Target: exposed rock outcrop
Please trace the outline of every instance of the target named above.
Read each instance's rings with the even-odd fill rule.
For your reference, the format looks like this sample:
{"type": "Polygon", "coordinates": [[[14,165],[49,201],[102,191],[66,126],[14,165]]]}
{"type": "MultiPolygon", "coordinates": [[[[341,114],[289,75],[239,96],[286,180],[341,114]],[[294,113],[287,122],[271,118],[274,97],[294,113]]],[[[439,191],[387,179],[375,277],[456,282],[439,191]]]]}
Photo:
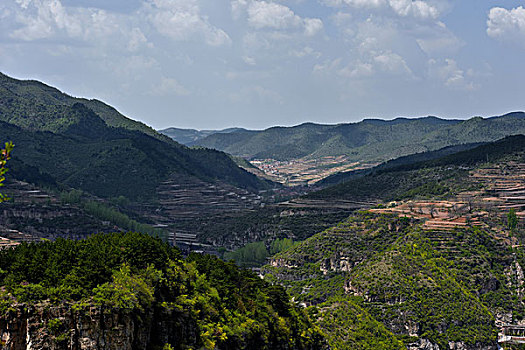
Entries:
{"type": "Polygon", "coordinates": [[[185,343],[197,344],[198,335],[196,331],[197,327],[182,315],[166,309],[141,312],[136,310],[108,309],[97,306],[89,306],[81,308],[72,307],[72,305],[54,306],[47,303],[42,303],[35,305],[17,304],[0,318],[1,345],[0,349],[11,350],[35,350],[39,349],[62,350],[142,350],[151,349],[151,345],[178,344],[183,337],[185,343]]]}

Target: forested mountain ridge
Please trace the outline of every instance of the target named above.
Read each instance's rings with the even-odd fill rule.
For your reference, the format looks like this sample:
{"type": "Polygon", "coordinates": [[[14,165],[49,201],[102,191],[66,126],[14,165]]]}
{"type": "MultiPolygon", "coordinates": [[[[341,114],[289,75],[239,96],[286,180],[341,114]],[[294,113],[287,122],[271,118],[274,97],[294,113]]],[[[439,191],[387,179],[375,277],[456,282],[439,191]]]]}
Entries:
{"type": "Polygon", "coordinates": [[[124,116],[112,107],[96,99],[75,98],[64,93],[55,88],[35,80],[20,80],[12,78],[0,72],[0,120],[32,130],[57,132],[63,130],[78,120],[67,109],[76,103],[81,103],[95,112],[110,127],[120,127],[130,130],[137,130],[160,139],[169,140],[144,123],[135,121],[124,116]]]}
{"type": "MultiPolygon", "coordinates": [[[[156,189],[163,180],[175,173],[187,178],[195,177],[210,182],[220,180],[239,187],[256,190],[267,186],[253,175],[239,168],[227,154],[213,150],[187,148],[144,125],[126,118],[110,107],[100,102],[72,98],[51,87],[35,81],[20,81],[0,74],[0,139],[13,141],[16,145],[14,156],[19,162],[36,167],[56,181],[71,187],[80,189],[101,197],[114,197],[123,196],[135,200],[150,200],[156,197],[156,189]]],[[[16,168],[13,173],[18,173],[16,168]]]]}
{"type": "Polygon", "coordinates": [[[251,159],[273,158],[279,160],[288,160],[300,158],[312,159],[329,156],[346,156],[349,161],[368,162],[379,162],[415,153],[437,149],[452,145],[467,143],[494,141],[506,136],[525,132],[525,112],[516,112],[497,117],[487,118],[476,117],[466,120],[448,120],[435,117],[428,117],[411,119],[399,118],[389,121],[373,119],[366,119],[357,123],[330,125],[307,123],[292,127],[274,127],[261,131],[241,131],[225,134],[213,134],[196,142],[195,144],[224,151],[231,154],[251,159]]]}

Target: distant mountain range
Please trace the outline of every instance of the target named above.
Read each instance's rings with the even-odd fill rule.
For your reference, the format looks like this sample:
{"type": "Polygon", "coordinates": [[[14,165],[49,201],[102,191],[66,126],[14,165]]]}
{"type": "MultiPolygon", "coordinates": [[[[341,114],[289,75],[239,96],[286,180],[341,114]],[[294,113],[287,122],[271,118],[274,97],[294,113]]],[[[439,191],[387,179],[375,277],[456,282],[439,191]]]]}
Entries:
{"type": "Polygon", "coordinates": [[[494,141],[509,135],[525,133],[525,112],[514,112],[502,116],[487,118],[476,117],[466,120],[448,120],[435,117],[426,117],[413,119],[399,118],[390,121],[369,119],[356,123],[329,125],[307,123],[292,127],[274,127],[260,131],[234,129],[229,132],[214,132],[204,137],[201,133],[198,139],[187,144],[211,148],[249,159],[263,159],[270,158],[278,160],[307,159],[317,159],[328,156],[345,156],[348,161],[363,162],[380,162],[411,154],[439,149],[448,146],[461,144],[494,141]]]}
{"type": "Polygon", "coordinates": [[[190,146],[194,145],[202,139],[214,134],[224,134],[248,130],[241,128],[230,128],[219,130],[206,130],[184,129],[172,127],[158,131],[163,134],[182,144],[190,146]]]}
{"type": "Polygon", "coordinates": [[[14,141],[15,147],[11,173],[22,179],[30,178],[34,181],[41,179],[48,184],[53,182],[80,189],[100,197],[116,197],[121,196],[140,201],[155,199],[158,185],[170,176],[185,182],[192,178],[211,182],[220,181],[251,190],[266,188],[266,184],[253,175],[238,167],[228,155],[219,151],[203,149],[190,149],[157,132],[144,124],[127,118],[111,107],[99,101],[71,97],[54,88],[37,81],[22,81],[0,74],[0,141],[14,141]]]}

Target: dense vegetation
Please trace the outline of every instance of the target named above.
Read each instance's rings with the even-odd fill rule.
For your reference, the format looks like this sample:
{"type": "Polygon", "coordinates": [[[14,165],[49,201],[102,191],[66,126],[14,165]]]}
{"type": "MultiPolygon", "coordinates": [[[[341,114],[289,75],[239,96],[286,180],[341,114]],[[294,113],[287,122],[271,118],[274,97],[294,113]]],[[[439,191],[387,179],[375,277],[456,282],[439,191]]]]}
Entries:
{"type": "Polygon", "coordinates": [[[265,264],[270,256],[274,255],[282,251],[291,248],[294,244],[294,240],[287,238],[276,239],[269,243],[263,241],[253,242],[249,243],[243,247],[231,252],[225,252],[223,258],[226,260],[234,260],[237,265],[244,267],[259,267],[265,264]]]}
{"type": "Polygon", "coordinates": [[[164,136],[145,124],[126,118],[113,108],[100,101],[72,97],[40,82],[32,80],[19,80],[11,78],[4,74],[0,73],[0,120],[33,130],[49,131],[58,132],[79,121],[78,116],[72,115],[67,107],[79,102],[91,109],[101,117],[108,126],[124,128],[130,130],[136,130],[160,139],[167,140],[164,136]]]}
{"type": "Polygon", "coordinates": [[[16,153],[17,162],[13,164],[13,173],[23,178],[34,178],[38,173],[59,183],[107,198],[122,196],[135,200],[150,200],[155,198],[157,185],[171,174],[176,173],[185,178],[194,176],[207,181],[221,180],[243,188],[254,190],[267,186],[254,176],[241,169],[224,153],[205,149],[189,149],[143,125],[126,118],[112,108],[97,101],[75,99],[39,82],[15,80],[0,74],[0,139],[9,139],[18,145],[16,153]]]}
{"type": "MultiPolygon", "coordinates": [[[[238,269],[233,263],[225,263],[214,257],[195,254],[183,261],[178,251],[149,236],[133,233],[117,233],[104,235],[95,235],[86,240],[76,241],[59,239],[55,242],[32,244],[23,243],[17,248],[0,251],[0,282],[2,286],[1,310],[3,314],[14,306],[14,302],[33,303],[47,300],[51,303],[65,303],[75,310],[97,304],[105,308],[129,310],[142,318],[152,309],[165,315],[169,314],[173,322],[186,332],[179,331],[169,338],[174,340],[167,343],[174,349],[200,348],[213,349],[319,349],[323,347],[322,336],[311,323],[303,310],[293,304],[282,287],[269,285],[250,271],[238,269]]],[[[162,346],[167,344],[160,343],[149,346],[162,346]]],[[[162,339],[152,339],[158,343],[162,339]]]]}
{"type": "Polygon", "coordinates": [[[111,206],[99,201],[90,200],[85,198],[83,192],[80,190],[73,190],[69,191],[62,191],[60,194],[60,201],[65,204],[75,204],[82,208],[87,214],[91,215],[100,220],[109,222],[114,225],[124,230],[149,234],[151,236],[160,238],[166,241],[167,235],[165,231],[161,229],[155,228],[150,225],[142,223],[130,218],[128,215],[116,209],[120,205],[124,204],[128,202],[127,198],[121,196],[112,200],[112,204],[116,206],[111,206]]]}
{"type": "Polygon", "coordinates": [[[520,291],[519,283],[511,273],[516,263],[523,264],[522,253],[515,256],[510,248],[494,238],[491,232],[478,228],[457,229],[450,232],[422,231],[416,222],[393,216],[363,212],[334,227],[312,237],[273,257],[274,264],[264,267],[266,279],[284,284],[298,301],[319,306],[318,323],[326,333],[331,345],[339,349],[380,349],[381,345],[370,345],[370,334],[376,332],[378,342],[385,342],[396,348],[398,342],[409,344],[425,338],[445,349],[451,341],[479,347],[496,345],[496,331],[493,315],[513,314],[515,323],[523,318],[525,308],[520,291]],[[348,313],[343,313],[341,304],[348,313]]]}
{"type": "Polygon", "coordinates": [[[440,149],[446,146],[469,143],[494,141],[509,135],[513,135],[525,132],[525,114],[520,112],[486,119],[478,117],[463,121],[459,120],[445,120],[434,117],[413,119],[399,118],[391,121],[375,120],[367,120],[357,123],[330,125],[307,123],[292,127],[275,127],[260,131],[241,130],[236,132],[224,134],[213,134],[196,142],[199,145],[224,151],[234,155],[249,158],[269,158],[284,160],[306,157],[314,159],[325,156],[345,156],[351,161],[369,162],[376,161],[385,161],[414,153],[440,149]]]}
{"type": "Polygon", "coordinates": [[[328,302],[320,304],[317,308],[310,308],[310,312],[318,321],[318,325],[328,333],[330,337],[330,344],[333,349],[390,350],[405,350],[406,348],[400,340],[380,322],[370,315],[368,311],[359,305],[359,301],[351,298],[334,298],[328,302]]]}

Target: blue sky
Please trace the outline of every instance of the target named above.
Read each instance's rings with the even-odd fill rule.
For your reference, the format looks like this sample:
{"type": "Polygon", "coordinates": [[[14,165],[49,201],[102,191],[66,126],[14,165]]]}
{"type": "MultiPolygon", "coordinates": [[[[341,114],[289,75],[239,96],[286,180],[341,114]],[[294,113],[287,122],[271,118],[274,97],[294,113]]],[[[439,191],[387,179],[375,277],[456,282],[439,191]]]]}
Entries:
{"type": "Polygon", "coordinates": [[[491,116],[525,108],[525,1],[442,0],[111,0],[2,0],[0,4],[0,71],[17,78],[41,80],[72,95],[100,99],[114,106],[126,115],[157,128],[173,126],[203,129],[235,126],[262,128],[278,125],[292,125],[308,121],[327,123],[351,122],[367,118],[413,117],[431,115],[449,118],[466,118],[477,115],[491,116]]]}

